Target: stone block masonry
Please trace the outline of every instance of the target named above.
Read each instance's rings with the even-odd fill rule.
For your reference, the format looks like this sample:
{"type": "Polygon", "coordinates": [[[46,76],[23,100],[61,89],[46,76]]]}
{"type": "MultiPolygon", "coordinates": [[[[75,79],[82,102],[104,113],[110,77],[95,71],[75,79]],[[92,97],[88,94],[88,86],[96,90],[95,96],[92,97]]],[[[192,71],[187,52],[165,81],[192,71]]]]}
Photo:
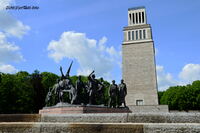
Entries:
{"type": "Polygon", "coordinates": [[[147,22],[146,16],[146,12],[144,7],[141,7],[137,8],[130,8],[128,11],[128,26],[123,28],[124,36],[124,40],[122,46],[122,75],[124,80],[127,85],[127,92],[128,92],[126,97],[127,105],[158,105],[157,82],[156,75],[155,60],[155,56],[154,43],[152,38],[152,34],[151,27],[147,22]]]}
{"type": "Polygon", "coordinates": [[[25,123],[21,122],[19,123],[0,123],[0,133],[199,133],[200,131],[200,124],[198,123],[189,123],[187,124],[183,123],[179,124],[173,123],[168,124],[158,123],[107,123],[58,123],[25,123]]]}
{"type": "Polygon", "coordinates": [[[122,113],[124,114],[118,113],[98,113],[96,114],[76,114],[48,115],[30,114],[28,117],[28,114],[24,115],[20,114],[16,115],[0,114],[0,133],[83,133],[142,133],[200,133],[200,113],[122,113]]]}
{"type": "Polygon", "coordinates": [[[44,122],[55,123],[53,122],[61,123],[65,123],[63,122],[70,123],[83,123],[81,122],[90,123],[200,123],[200,113],[169,113],[156,112],[152,113],[106,113],[86,114],[45,114],[41,115],[37,114],[25,114],[27,115],[19,114],[0,114],[0,123],[8,122],[30,122],[35,123],[40,122],[44,122]]]}

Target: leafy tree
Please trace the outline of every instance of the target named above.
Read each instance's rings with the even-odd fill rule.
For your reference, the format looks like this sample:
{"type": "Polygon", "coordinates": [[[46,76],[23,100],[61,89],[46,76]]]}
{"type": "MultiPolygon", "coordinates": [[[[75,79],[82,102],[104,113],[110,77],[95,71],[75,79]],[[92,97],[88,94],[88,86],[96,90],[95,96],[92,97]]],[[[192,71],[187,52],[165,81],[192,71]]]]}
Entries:
{"type": "MultiPolygon", "coordinates": [[[[6,74],[2,73],[0,77],[1,80],[0,85],[0,113],[38,113],[38,110],[44,107],[45,105],[45,99],[48,92],[51,87],[55,84],[57,79],[59,79],[59,76],[55,74],[48,72],[44,72],[40,73],[37,69],[31,74],[27,73],[29,72],[21,71],[15,74],[6,74]]],[[[104,100],[106,103],[109,99],[108,94],[108,88],[110,84],[108,82],[104,81],[105,86],[106,86],[103,91],[105,95],[104,100]]],[[[77,76],[73,76],[71,77],[70,77],[73,84],[75,86],[76,81],[78,78],[77,76]]],[[[52,99],[53,103],[52,101],[51,105],[55,105],[57,97],[53,93],[52,99]]],[[[87,76],[82,76],[83,83],[84,82],[87,86],[88,80],[87,76]]],[[[68,99],[68,95],[64,94],[65,99],[68,99]]]]}
{"type": "Polygon", "coordinates": [[[30,77],[31,77],[31,83],[33,87],[34,91],[34,95],[33,93],[34,97],[33,98],[35,103],[34,104],[34,112],[37,112],[44,107],[45,103],[45,96],[46,98],[45,90],[42,84],[42,76],[38,70],[35,70],[34,73],[32,73],[30,77]]]}
{"type": "Polygon", "coordinates": [[[184,86],[177,86],[171,87],[164,92],[159,92],[159,100],[161,104],[165,104],[169,105],[169,109],[174,110],[187,110],[185,111],[192,110],[199,110],[200,108],[200,81],[198,80],[196,81],[195,81],[190,85],[191,84],[184,86]],[[164,94],[161,94],[162,93],[164,94]]]}
{"type": "Polygon", "coordinates": [[[165,92],[166,91],[160,91],[159,90],[158,95],[159,104],[161,104],[161,98],[165,92]]]}
{"type": "Polygon", "coordinates": [[[1,84],[2,76],[1,78],[2,74],[0,71],[0,82],[1,84]]]}
{"type": "Polygon", "coordinates": [[[14,80],[15,80],[14,75],[8,74],[3,74],[2,76],[2,80],[0,86],[0,99],[1,97],[0,106],[0,112],[3,113],[12,113],[15,107],[14,107],[16,99],[15,91],[14,80]]]}
{"type": "Polygon", "coordinates": [[[0,113],[32,113],[33,103],[33,89],[30,83],[29,74],[26,72],[22,72],[22,71],[15,74],[3,74],[2,77],[2,81],[0,85],[0,98],[1,96],[0,103],[0,113]]]}
{"type": "Polygon", "coordinates": [[[49,90],[49,88],[51,88],[56,82],[58,78],[59,80],[59,76],[53,73],[47,72],[43,72],[41,73],[42,81],[41,82],[45,91],[45,94],[47,94],[49,90]]]}
{"type": "MultiPolygon", "coordinates": [[[[38,110],[44,107],[45,103],[45,98],[49,90],[56,82],[59,76],[53,73],[48,72],[44,72],[40,73],[37,69],[31,74],[25,71],[21,71],[15,74],[10,74],[0,73],[0,113],[38,113],[38,110]]],[[[169,105],[169,109],[174,110],[200,110],[200,80],[196,80],[191,84],[183,86],[175,86],[171,87],[165,91],[161,92],[158,92],[159,102],[161,104],[165,104],[169,105]]],[[[109,98],[109,92],[108,94],[110,83],[104,80],[103,83],[105,87],[103,91],[104,95],[103,101],[108,104],[109,98]]],[[[72,83],[74,86],[78,78],[77,76],[72,76],[71,79],[72,83]]],[[[88,80],[87,76],[82,76],[82,80],[87,86],[88,80]]],[[[54,93],[52,97],[53,97],[51,105],[55,105],[57,96],[56,97],[54,93]]],[[[69,101],[67,93],[63,97],[69,101]]],[[[102,104],[98,100],[97,103],[102,104]]]]}
{"type": "Polygon", "coordinates": [[[28,113],[33,113],[32,109],[34,104],[33,98],[34,90],[32,86],[31,87],[31,82],[29,81],[31,81],[29,73],[24,71],[21,71],[16,74],[15,75],[15,79],[14,83],[16,86],[16,94],[15,92],[16,98],[16,104],[17,108],[16,112],[23,113],[30,112],[28,113]]]}

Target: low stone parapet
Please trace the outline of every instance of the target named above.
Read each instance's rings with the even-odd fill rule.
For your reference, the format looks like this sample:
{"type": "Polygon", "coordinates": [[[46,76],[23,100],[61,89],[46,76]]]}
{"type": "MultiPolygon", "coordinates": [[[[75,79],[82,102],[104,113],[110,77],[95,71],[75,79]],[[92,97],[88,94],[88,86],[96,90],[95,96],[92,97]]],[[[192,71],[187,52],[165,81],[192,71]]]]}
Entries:
{"type": "Polygon", "coordinates": [[[39,122],[41,123],[36,122],[32,122],[28,123],[20,122],[15,123],[11,122],[13,123],[0,123],[0,132],[3,133],[55,133],[199,133],[200,131],[200,124],[198,123],[170,123],[47,123],[39,122]]]}
{"type": "Polygon", "coordinates": [[[84,106],[78,105],[80,106],[60,106],[50,107],[46,107],[40,110],[39,109],[39,114],[75,114],[92,113],[130,113],[132,112],[128,109],[130,108],[111,108],[103,106],[96,106],[92,105],[88,106],[84,106]]]}
{"type": "Polygon", "coordinates": [[[37,114],[0,114],[0,122],[40,122],[41,120],[41,115],[37,114]]]}
{"type": "Polygon", "coordinates": [[[143,105],[141,106],[129,105],[129,109],[130,109],[132,113],[150,113],[148,112],[154,113],[152,112],[157,113],[168,113],[169,111],[168,105],[143,105]]]}
{"type": "Polygon", "coordinates": [[[85,114],[41,114],[43,115],[35,114],[0,114],[0,122],[62,122],[77,122],[94,123],[98,123],[96,122],[103,123],[200,123],[200,113],[97,113],[95,114],[89,113],[85,114]]]}

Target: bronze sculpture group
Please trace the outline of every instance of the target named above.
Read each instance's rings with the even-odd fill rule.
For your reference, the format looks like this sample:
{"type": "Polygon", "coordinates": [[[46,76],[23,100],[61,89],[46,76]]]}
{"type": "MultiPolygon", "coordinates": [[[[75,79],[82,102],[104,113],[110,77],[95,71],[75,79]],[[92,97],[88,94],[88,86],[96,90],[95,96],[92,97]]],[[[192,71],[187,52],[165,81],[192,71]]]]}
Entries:
{"type": "Polygon", "coordinates": [[[95,105],[102,104],[106,106],[107,105],[114,108],[119,107],[120,107],[123,103],[125,108],[126,106],[125,97],[127,94],[127,90],[126,85],[122,79],[120,84],[116,85],[114,80],[113,79],[112,83],[109,88],[109,103],[105,103],[104,99],[105,95],[103,91],[105,89],[105,85],[102,78],[101,77],[98,81],[95,77],[94,70],[88,77],[88,83],[86,84],[82,81],[81,76],[78,76],[78,78],[75,84],[76,85],[73,85],[70,79],[69,73],[72,66],[73,61],[70,65],[66,75],[63,74],[62,67],[60,67],[61,77],[61,78],[57,80],[57,82],[49,91],[46,97],[46,106],[50,105],[48,104],[53,93],[55,94],[59,102],[59,103],[63,103],[64,101],[63,97],[64,93],[68,93],[69,98],[70,100],[69,104],[82,105],[95,105]]]}

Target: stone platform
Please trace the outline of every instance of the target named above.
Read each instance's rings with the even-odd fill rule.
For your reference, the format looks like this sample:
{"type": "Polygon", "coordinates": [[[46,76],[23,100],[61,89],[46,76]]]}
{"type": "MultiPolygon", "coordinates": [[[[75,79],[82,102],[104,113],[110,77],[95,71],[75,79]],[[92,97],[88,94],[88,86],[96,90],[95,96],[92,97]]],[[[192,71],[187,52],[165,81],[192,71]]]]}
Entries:
{"type": "Polygon", "coordinates": [[[61,123],[199,123],[200,125],[200,113],[161,113],[157,112],[159,113],[97,113],[93,114],[89,113],[83,114],[36,114],[0,114],[0,123],[3,122],[34,122],[61,123]]]}
{"type": "Polygon", "coordinates": [[[80,105],[70,105],[61,104],[51,107],[45,107],[41,110],[39,110],[39,114],[74,114],[91,113],[130,113],[132,112],[128,109],[130,108],[110,108],[105,106],[93,105],[86,106],[80,105]]]}
{"type": "Polygon", "coordinates": [[[0,133],[199,133],[200,131],[200,124],[198,123],[170,123],[31,123],[33,122],[27,123],[23,122],[15,123],[11,122],[13,123],[0,123],[0,133]]]}
{"type": "Polygon", "coordinates": [[[154,112],[159,113],[157,112],[162,113],[168,113],[169,111],[168,105],[144,105],[140,106],[130,105],[128,106],[132,113],[147,113],[152,112],[152,113],[154,112]]]}
{"type": "Polygon", "coordinates": [[[75,114],[11,114],[0,114],[0,133],[83,133],[142,133],[200,133],[200,113],[162,113],[156,112],[158,113],[99,113],[91,114],[93,113],[75,114]]]}

